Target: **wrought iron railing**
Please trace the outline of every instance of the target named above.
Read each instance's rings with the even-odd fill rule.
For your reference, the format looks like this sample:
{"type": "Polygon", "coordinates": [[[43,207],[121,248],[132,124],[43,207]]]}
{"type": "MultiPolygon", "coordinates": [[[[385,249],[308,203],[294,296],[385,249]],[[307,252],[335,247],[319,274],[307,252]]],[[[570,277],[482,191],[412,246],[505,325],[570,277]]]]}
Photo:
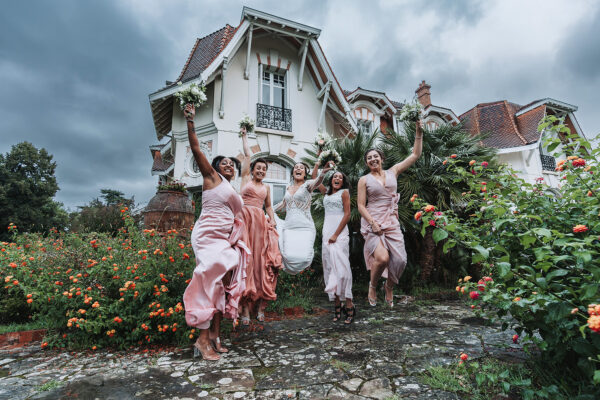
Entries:
{"type": "Polygon", "coordinates": [[[552,156],[540,154],[542,166],[542,170],[549,171],[554,171],[556,167],[556,161],[554,157],[552,156]]]}
{"type": "Polygon", "coordinates": [[[276,107],[268,105],[257,103],[257,118],[256,123],[257,127],[261,127],[278,130],[287,131],[292,132],[292,110],[280,107],[276,107]]]}

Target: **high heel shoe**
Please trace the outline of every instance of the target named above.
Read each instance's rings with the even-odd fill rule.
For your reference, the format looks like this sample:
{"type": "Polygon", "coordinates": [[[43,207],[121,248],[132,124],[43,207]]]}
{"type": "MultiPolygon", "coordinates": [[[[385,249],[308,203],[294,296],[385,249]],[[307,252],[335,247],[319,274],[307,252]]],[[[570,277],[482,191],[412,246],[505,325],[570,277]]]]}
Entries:
{"type": "Polygon", "coordinates": [[[334,315],[333,322],[338,322],[341,318],[342,308],[341,304],[337,304],[339,305],[335,305],[334,310],[334,315]]]}
{"type": "Polygon", "coordinates": [[[346,320],[345,318],[344,324],[347,325],[351,324],[354,320],[356,316],[356,307],[354,304],[353,307],[349,308],[345,308],[346,320]]]}
{"type": "Polygon", "coordinates": [[[265,316],[264,311],[258,311],[257,314],[257,318],[256,316],[257,321],[262,322],[266,321],[265,320],[265,316]]]}
{"type": "Polygon", "coordinates": [[[204,346],[197,341],[196,341],[193,346],[194,354],[194,358],[198,357],[201,355],[204,360],[211,361],[216,361],[220,359],[220,356],[217,354],[212,355],[208,353],[210,352],[209,351],[214,349],[209,345],[204,346]]]}
{"type": "Polygon", "coordinates": [[[241,319],[241,324],[244,326],[249,326],[250,324],[250,317],[248,316],[242,316],[241,319]]]}
{"type": "Polygon", "coordinates": [[[394,304],[393,299],[393,285],[392,287],[388,286],[388,281],[387,279],[382,288],[382,289],[384,293],[384,299],[387,304],[390,308],[393,308],[394,304]],[[392,290],[392,296],[391,300],[388,300],[387,295],[386,289],[392,290]]]}
{"type": "MultiPolygon", "coordinates": [[[[369,306],[374,307],[377,305],[377,297],[374,298],[368,297],[369,306]]],[[[376,290],[376,286],[372,285],[371,281],[369,281],[369,288],[372,288],[376,290]]]]}
{"type": "Polygon", "coordinates": [[[228,353],[229,350],[221,345],[220,338],[218,337],[215,339],[211,339],[211,342],[213,347],[216,352],[221,353],[228,353]]]}

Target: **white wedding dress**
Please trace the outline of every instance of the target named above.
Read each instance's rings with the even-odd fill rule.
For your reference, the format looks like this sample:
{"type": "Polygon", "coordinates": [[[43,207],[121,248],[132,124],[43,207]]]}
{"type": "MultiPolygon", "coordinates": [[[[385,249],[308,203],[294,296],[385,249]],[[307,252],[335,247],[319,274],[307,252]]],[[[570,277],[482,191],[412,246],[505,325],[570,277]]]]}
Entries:
{"type": "Polygon", "coordinates": [[[314,254],[314,244],[316,232],[311,213],[312,192],[314,188],[314,180],[310,180],[303,183],[293,195],[287,190],[283,201],[275,206],[275,211],[279,211],[285,207],[286,213],[286,219],[282,220],[276,216],[277,228],[279,235],[279,245],[283,262],[283,269],[290,274],[294,275],[299,273],[311,265],[314,254]]]}

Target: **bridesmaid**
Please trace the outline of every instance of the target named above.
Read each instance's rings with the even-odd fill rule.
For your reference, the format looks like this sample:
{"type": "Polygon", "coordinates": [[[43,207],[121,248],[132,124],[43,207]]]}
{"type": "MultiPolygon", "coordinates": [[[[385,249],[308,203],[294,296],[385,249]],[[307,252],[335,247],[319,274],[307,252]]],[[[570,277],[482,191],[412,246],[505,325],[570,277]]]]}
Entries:
{"type": "Polygon", "coordinates": [[[242,210],[242,200],[229,182],[235,177],[235,170],[239,163],[235,158],[217,156],[211,164],[201,150],[195,131],[194,124],[195,108],[189,103],[183,112],[187,121],[188,137],[193,155],[203,176],[202,212],[193,229],[191,237],[191,243],[195,254],[196,264],[191,281],[185,291],[183,297],[187,325],[200,330],[200,334],[194,345],[195,355],[199,352],[205,360],[219,360],[219,353],[229,352],[220,342],[220,323],[223,316],[234,319],[238,316],[238,304],[245,287],[245,270],[250,252],[242,241],[243,223],[234,216],[242,210]]]}
{"type": "Polygon", "coordinates": [[[399,224],[397,212],[399,197],[397,190],[397,179],[400,174],[414,164],[420,156],[422,151],[422,140],[423,134],[420,120],[416,125],[416,131],[415,140],[412,152],[406,159],[387,170],[383,170],[384,154],[376,149],[368,149],[364,156],[365,161],[370,171],[367,175],[361,177],[358,183],[358,210],[362,217],[361,224],[361,232],[365,240],[364,249],[365,262],[370,274],[368,301],[371,306],[375,306],[377,301],[376,287],[381,276],[387,279],[384,285],[386,303],[393,308],[393,286],[398,283],[400,277],[406,265],[407,259],[403,235],[399,224]]]}
{"type": "Polygon", "coordinates": [[[250,163],[251,154],[248,142],[246,128],[241,129],[244,154],[241,175],[242,175],[241,194],[244,202],[241,217],[245,224],[245,229],[242,239],[248,246],[252,254],[249,260],[246,272],[246,288],[243,295],[242,303],[242,325],[250,325],[250,307],[252,303],[258,302],[257,320],[263,322],[265,309],[268,301],[274,301],[277,297],[275,290],[279,271],[282,267],[282,260],[278,245],[278,237],[269,188],[262,182],[266,175],[268,165],[266,160],[259,158],[250,163]],[[263,210],[263,206],[269,218],[267,219],[263,210]]]}
{"type": "MultiPolygon", "coordinates": [[[[330,176],[327,187],[320,185],[319,189],[324,195],[323,201],[325,216],[323,227],[322,250],[322,261],[325,285],[325,291],[328,295],[330,300],[335,302],[333,322],[340,321],[342,308],[341,301],[345,302],[345,312],[347,317],[343,323],[348,324],[353,322],[356,312],[352,299],[352,274],[349,259],[349,231],[347,225],[350,219],[350,187],[347,176],[338,170],[330,176]]],[[[318,162],[315,166],[315,172],[318,167],[318,162]]]]}

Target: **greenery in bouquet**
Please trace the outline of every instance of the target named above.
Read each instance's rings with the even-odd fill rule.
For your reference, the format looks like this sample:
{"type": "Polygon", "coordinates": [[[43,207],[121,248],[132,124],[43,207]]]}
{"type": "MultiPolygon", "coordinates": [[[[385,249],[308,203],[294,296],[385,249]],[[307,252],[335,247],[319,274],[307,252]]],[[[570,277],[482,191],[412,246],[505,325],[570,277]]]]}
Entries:
{"type": "Polygon", "coordinates": [[[178,181],[174,181],[170,182],[164,183],[158,185],[157,190],[176,191],[186,193],[187,191],[186,184],[178,181]]]}
{"type": "MultiPolygon", "coordinates": [[[[174,95],[179,101],[180,108],[184,111],[186,104],[192,104],[196,108],[205,103],[207,99],[205,92],[205,87],[203,83],[198,84],[194,83],[186,88],[178,91],[174,95]]],[[[182,86],[181,82],[176,83],[180,86],[182,86]]]]}
{"type": "Polygon", "coordinates": [[[321,166],[325,166],[328,162],[332,161],[337,165],[341,163],[342,159],[338,152],[334,149],[327,149],[320,154],[318,161],[321,166]]]}
{"type": "Polygon", "coordinates": [[[247,115],[245,115],[243,119],[239,122],[239,127],[240,129],[245,128],[247,133],[250,133],[254,131],[255,125],[255,121],[252,119],[247,115]]]}
{"type": "Polygon", "coordinates": [[[423,107],[415,98],[412,102],[406,102],[402,108],[400,114],[400,120],[407,122],[414,122],[419,121],[423,107]]]}

